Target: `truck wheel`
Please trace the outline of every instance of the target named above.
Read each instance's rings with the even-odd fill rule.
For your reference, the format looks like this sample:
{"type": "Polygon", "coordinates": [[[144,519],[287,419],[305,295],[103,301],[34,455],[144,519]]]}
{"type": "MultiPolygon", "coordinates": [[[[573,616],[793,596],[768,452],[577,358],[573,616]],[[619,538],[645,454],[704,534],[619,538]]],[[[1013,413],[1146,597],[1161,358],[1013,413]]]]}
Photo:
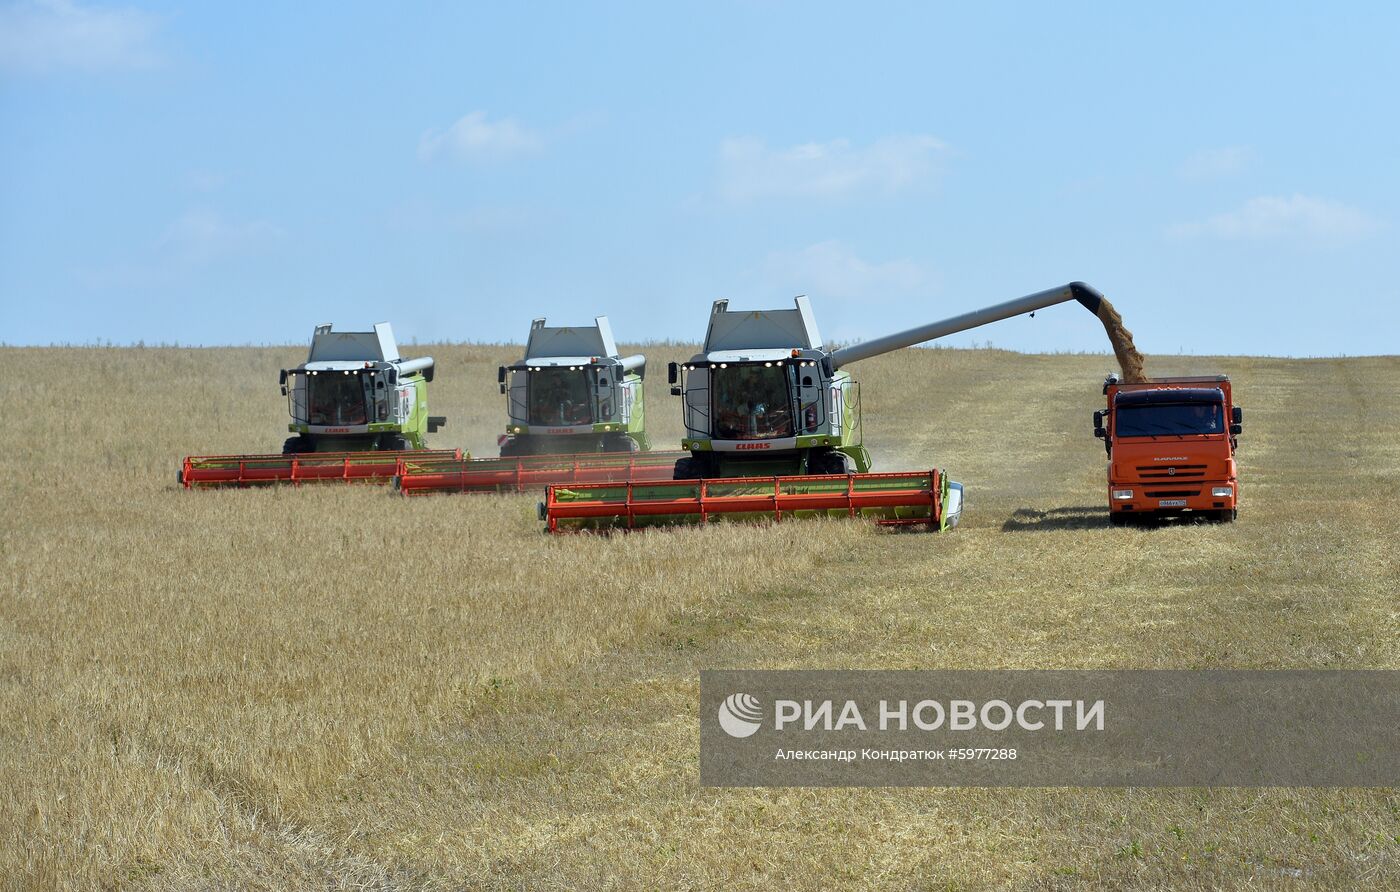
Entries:
{"type": "Polygon", "coordinates": [[[309,438],[300,435],[298,436],[290,437],[285,440],[282,450],[282,454],[287,455],[309,453],[315,451],[314,441],[309,438]]]}
{"type": "Polygon", "coordinates": [[[1121,512],[1112,512],[1110,515],[1110,523],[1114,526],[1128,526],[1131,522],[1131,517],[1127,513],[1121,512]]]}

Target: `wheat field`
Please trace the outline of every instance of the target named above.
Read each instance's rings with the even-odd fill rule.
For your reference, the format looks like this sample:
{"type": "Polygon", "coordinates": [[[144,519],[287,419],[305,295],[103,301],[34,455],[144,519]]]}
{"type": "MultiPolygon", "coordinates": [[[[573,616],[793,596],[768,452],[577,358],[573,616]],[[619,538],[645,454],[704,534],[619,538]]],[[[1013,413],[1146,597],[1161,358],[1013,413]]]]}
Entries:
{"type": "MultiPolygon", "coordinates": [[[[0,430],[0,878],[12,889],[797,889],[1400,888],[1400,797],[1395,790],[1193,789],[716,790],[698,787],[698,672],[703,668],[1399,668],[1400,359],[1148,358],[1151,374],[1230,373],[1245,414],[1239,523],[1111,529],[1103,503],[1103,452],[1089,425],[1110,357],[912,349],[859,364],[866,440],[881,470],[942,467],[967,486],[963,527],[948,535],[894,535],[848,520],[601,536],[544,536],[530,495],[402,499],[377,486],[186,493],[174,481],[183,454],[275,450],[286,433],[276,370],[300,361],[303,348],[91,348],[0,348],[6,419],[0,430]]],[[[438,344],[431,407],[450,421],[432,442],[490,456],[505,419],[494,372],[518,347],[438,344]]],[[[639,346],[651,359],[649,427],[658,449],[680,438],[678,402],[666,394],[664,362],[690,355],[685,346],[639,346]]]]}

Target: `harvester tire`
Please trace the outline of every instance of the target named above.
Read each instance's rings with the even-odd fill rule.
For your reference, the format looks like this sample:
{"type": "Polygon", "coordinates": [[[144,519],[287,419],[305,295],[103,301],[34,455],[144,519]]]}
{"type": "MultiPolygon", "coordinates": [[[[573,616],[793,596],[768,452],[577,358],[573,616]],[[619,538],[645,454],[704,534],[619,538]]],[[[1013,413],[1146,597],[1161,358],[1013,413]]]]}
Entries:
{"type": "Polygon", "coordinates": [[[604,452],[628,453],[636,453],[640,452],[640,446],[636,440],[629,435],[624,434],[605,438],[604,445],[604,452]]]}
{"type": "Polygon", "coordinates": [[[693,457],[686,457],[676,461],[672,479],[679,480],[697,480],[703,478],[703,470],[699,461],[693,457]]]}
{"type": "Polygon", "coordinates": [[[844,452],[834,451],[812,454],[808,463],[808,472],[815,475],[834,475],[838,476],[853,473],[854,467],[850,458],[844,452]]]}
{"type": "Polygon", "coordinates": [[[315,451],[314,441],[302,436],[294,436],[286,439],[281,452],[285,455],[308,453],[315,451]]]}
{"type": "Polygon", "coordinates": [[[378,444],[379,451],[406,451],[410,449],[410,445],[404,437],[395,435],[381,437],[378,444]]]}

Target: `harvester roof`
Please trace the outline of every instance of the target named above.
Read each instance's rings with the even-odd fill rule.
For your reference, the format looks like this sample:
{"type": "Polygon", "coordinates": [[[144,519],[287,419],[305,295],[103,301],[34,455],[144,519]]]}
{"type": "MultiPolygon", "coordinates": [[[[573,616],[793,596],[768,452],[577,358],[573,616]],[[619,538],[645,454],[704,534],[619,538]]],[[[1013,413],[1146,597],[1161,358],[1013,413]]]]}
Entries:
{"type": "Polygon", "coordinates": [[[711,363],[748,362],[769,362],[786,360],[791,357],[791,349],[768,349],[746,349],[718,351],[706,354],[706,360],[711,363]]]}

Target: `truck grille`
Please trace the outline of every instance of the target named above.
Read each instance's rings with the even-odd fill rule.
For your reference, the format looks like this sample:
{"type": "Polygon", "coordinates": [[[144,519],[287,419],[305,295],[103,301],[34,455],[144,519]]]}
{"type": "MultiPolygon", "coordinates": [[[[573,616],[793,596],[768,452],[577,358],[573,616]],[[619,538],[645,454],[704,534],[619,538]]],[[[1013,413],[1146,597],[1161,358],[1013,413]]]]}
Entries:
{"type": "Polygon", "coordinates": [[[1154,498],[1186,498],[1199,496],[1201,491],[1199,490],[1144,490],[1145,497],[1154,498]]]}
{"type": "Polygon", "coordinates": [[[1170,466],[1175,470],[1174,474],[1168,473],[1168,468],[1161,465],[1138,466],[1137,470],[1143,479],[1176,478],[1188,479],[1193,478],[1200,478],[1205,476],[1206,465],[1202,464],[1170,466]]]}

